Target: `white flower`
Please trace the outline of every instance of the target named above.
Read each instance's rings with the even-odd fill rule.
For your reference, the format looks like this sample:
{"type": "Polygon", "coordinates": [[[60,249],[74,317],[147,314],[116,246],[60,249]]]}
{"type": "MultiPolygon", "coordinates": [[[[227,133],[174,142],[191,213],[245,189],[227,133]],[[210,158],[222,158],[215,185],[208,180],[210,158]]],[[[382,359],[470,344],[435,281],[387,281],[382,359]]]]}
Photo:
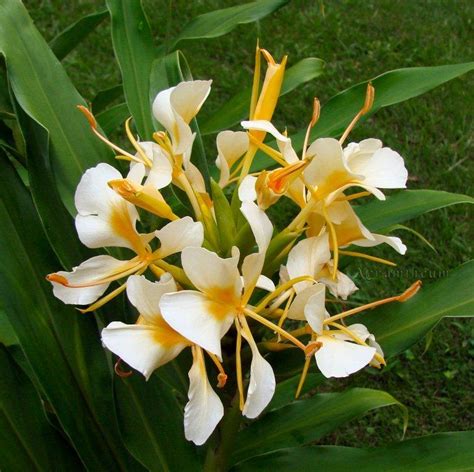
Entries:
{"type": "MultiPolygon", "coordinates": [[[[195,222],[189,217],[171,222],[159,231],[149,234],[139,234],[135,227],[138,216],[136,208],[121,197],[109,187],[108,182],[121,178],[120,172],[108,164],[101,164],[85,172],[76,190],[75,201],[77,210],[76,227],[80,240],[89,248],[112,247],[122,247],[131,249],[136,255],[129,260],[120,260],[108,255],[95,256],[76,267],[70,272],[60,271],[47,277],[52,284],[54,295],[67,304],[85,305],[96,301],[107,289],[111,282],[145,270],[147,266],[155,261],[180,251],[187,246],[200,246],[203,241],[203,228],[201,222],[195,222]],[[151,252],[148,242],[156,236],[160,240],[161,246],[157,251],[151,252]]],[[[128,179],[137,182],[143,178],[144,167],[138,164],[129,171],[128,179]]]]}

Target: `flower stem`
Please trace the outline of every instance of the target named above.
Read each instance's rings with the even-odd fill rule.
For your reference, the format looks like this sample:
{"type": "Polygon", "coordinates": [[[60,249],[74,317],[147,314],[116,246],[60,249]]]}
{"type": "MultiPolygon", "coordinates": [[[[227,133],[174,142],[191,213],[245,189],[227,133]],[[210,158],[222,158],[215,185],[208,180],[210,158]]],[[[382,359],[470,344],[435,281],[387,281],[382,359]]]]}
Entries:
{"type": "Polygon", "coordinates": [[[220,426],[220,439],[217,448],[209,448],[207,454],[204,466],[204,472],[226,472],[229,467],[229,462],[235,442],[235,437],[238,431],[242,417],[239,407],[239,399],[238,394],[233,399],[230,406],[227,410],[220,426]]]}

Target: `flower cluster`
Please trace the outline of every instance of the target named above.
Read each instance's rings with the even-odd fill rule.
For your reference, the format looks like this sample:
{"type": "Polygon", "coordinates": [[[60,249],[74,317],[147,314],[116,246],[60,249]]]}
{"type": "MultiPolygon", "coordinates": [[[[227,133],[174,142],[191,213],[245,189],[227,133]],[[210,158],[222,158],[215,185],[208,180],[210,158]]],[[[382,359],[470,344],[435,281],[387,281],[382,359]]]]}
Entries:
{"type": "Polygon", "coordinates": [[[388,302],[406,300],[420,287],[417,282],[403,294],[337,313],[327,307],[344,301],[359,288],[340,269],[340,257],[361,257],[384,263],[391,262],[345,248],[349,246],[372,247],[386,242],[402,255],[407,250],[399,238],[369,232],[357,216],[350,202],[371,195],[384,200],[382,189],[405,188],[407,174],[402,157],[375,138],[343,145],[358,119],[370,110],[375,93],[369,84],[365,104],[339,140],[322,137],[310,143],[310,133],[319,118],[319,103],[316,99],[300,155],[295,151],[290,138],[271,123],[284,75],[286,57],[278,64],[268,52],[257,47],[255,74],[248,121],[241,122],[243,131],[223,131],[216,136],[218,180],[209,184],[191,159],[195,137],[191,124],[210,92],[211,81],[188,81],[158,93],[153,103],[153,115],[163,129],[154,133],[152,141],[141,141],[132,133],[129,119],[124,126],[133,151],[126,151],[104,137],[90,111],[80,106],[96,135],[116,151],[118,159],[131,163],[126,177],[105,162],[85,172],[75,194],[77,232],[82,243],[91,248],[124,248],[130,259],[116,258],[109,254],[92,257],[70,271],[47,275],[56,297],[69,304],[89,306],[80,310],[85,313],[98,309],[123,291],[139,313],[134,325],[115,320],[102,330],[102,344],[119,358],[115,368],[118,374],[121,360],[148,378],[155,370],[189,348],[193,357],[184,423],[186,438],[199,445],[206,441],[224,414],[223,402],[209,382],[205,360],[206,355],[217,368],[217,388],[225,387],[230,370],[243,416],[255,419],[271,401],[276,386],[274,370],[265,356],[267,351],[296,348],[302,351],[303,372],[297,395],[313,358],[325,377],[345,377],[369,365],[379,367],[385,363],[382,349],[363,323],[347,324],[346,320],[352,315],[388,302]],[[277,232],[265,211],[283,197],[292,200],[298,214],[283,231],[277,232]],[[252,167],[258,151],[275,160],[272,168],[253,173],[252,167]],[[148,233],[139,233],[136,222],[148,212],[148,233]],[[179,211],[169,196],[177,194],[185,204],[179,211]],[[261,58],[268,63],[262,85],[260,79],[261,58]],[[250,363],[242,355],[244,340],[249,349],[250,363]],[[269,135],[276,140],[276,148],[263,142],[269,135]],[[110,284],[119,281],[119,285],[108,291],[110,284]],[[189,204],[189,215],[182,211],[189,204]]]}

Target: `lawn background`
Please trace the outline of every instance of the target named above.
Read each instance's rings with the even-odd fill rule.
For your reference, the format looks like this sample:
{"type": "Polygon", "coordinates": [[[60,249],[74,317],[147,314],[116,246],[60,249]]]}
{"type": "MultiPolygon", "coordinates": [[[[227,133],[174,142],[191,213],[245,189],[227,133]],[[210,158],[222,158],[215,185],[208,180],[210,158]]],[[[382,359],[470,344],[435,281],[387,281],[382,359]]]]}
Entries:
{"type": "MultiPolygon", "coordinates": [[[[469,0],[403,1],[299,1],[293,2],[258,24],[241,26],[225,37],[184,45],[183,49],[195,78],[214,79],[212,92],[199,116],[208,116],[243,86],[250,85],[256,36],[277,58],[289,53],[289,66],[310,55],[327,61],[324,75],[281,99],[274,121],[280,129],[287,125],[289,135],[307,125],[313,96],[317,96],[323,105],[334,94],[352,85],[390,70],[405,67],[442,65],[471,61],[474,48],[474,2],[469,0]]],[[[377,137],[404,156],[409,172],[409,188],[428,188],[472,195],[474,174],[472,157],[473,145],[474,73],[446,84],[423,96],[378,112],[354,130],[349,139],[356,141],[369,137],[377,137]]],[[[382,373],[364,372],[343,381],[330,381],[323,389],[338,390],[349,385],[385,389],[409,408],[410,420],[406,437],[444,431],[474,428],[473,390],[474,386],[474,325],[469,319],[441,321],[426,342],[421,342],[395,360],[382,373]]],[[[436,247],[436,253],[409,232],[398,232],[410,249],[405,257],[394,255],[393,251],[377,248],[375,254],[398,262],[397,271],[369,264],[358,264],[358,272],[348,269],[362,290],[358,300],[379,298],[398,292],[418,277],[429,283],[472,257],[472,210],[465,205],[436,211],[407,224],[422,234],[436,247]]],[[[98,91],[120,83],[120,77],[110,42],[110,24],[106,20],[64,60],[67,72],[86,99],[92,99],[98,91]]],[[[395,408],[377,411],[325,438],[320,442],[355,446],[383,444],[400,438],[402,418],[395,408]]],[[[233,1],[148,1],[144,2],[158,46],[172,31],[175,35],[190,19],[199,14],[240,3],[233,1]]],[[[89,1],[29,0],[24,2],[40,30],[48,40],[81,16],[101,8],[101,2],[89,1]]],[[[216,158],[213,140],[206,140],[209,158],[216,158]]]]}

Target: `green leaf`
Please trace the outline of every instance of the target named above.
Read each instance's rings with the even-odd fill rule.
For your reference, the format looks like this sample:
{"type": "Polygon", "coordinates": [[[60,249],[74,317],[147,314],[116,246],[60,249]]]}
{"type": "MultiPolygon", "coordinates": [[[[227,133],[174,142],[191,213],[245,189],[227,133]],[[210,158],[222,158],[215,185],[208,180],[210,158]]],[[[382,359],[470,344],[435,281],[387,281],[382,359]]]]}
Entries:
{"type": "Polygon", "coordinates": [[[120,441],[113,403],[111,376],[105,353],[100,343],[96,322],[92,316],[80,316],[77,311],[54,298],[50,285],[45,279],[45,275],[58,268],[59,264],[51,250],[35,211],[31,198],[6,156],[0,150],[0,224],[2,228],[0,232],[0,296],[2,306],[15,332],[47,402],[51,405],[61,426],[72,441],[77,452],[89,470],[141,470],[124,449],[120,441]]]}
{"type": "Polygon", "coordinates": [[[195,18],[188,23],[172,43],[168,50],[174,50],[181,41],[187,40],[219,37],[231,31],[240,24],[245,24],[257,21],[270,14],[288,3],[288,0],[261,0],[215,11],[200,15],[195,18]]]}
{"type": "Polygon", "coordinates": [[[195,449],[184,437],[183,410],[174,397],[178,393],[165,384],[155,373],[147,383],[142,376],[135,374],[125,379],[116,379],[115,384],[119,422],[122,436],[125,443],[134,456],[151,471],[166,471],[181,470],[186,471],[201,470],[195,449]]]}
{"type": "MultiPolygon", "coordinates": [[[[193,80],[189,66],[185,57],[181,51],[176,51],[158,59],[154,62],[150,77],[150,100],[153,100],[158,93],[163,90],[176,85],[183,80],[193,80]]],[[[208,191],[210,191],[210,177],[208,165],[199,127],[195,117],[190,124],[191,129],[196,133],[193,148],[191,160],[199,169],[204,179],[208,191]]]]}
{"type": "Polygon", "coordinates": [[[455,204],[466,203],[474,204],[474,198],[465,195],[433,190],[404,190],[387,197],[385,201],[373,200],[366,204],[355,207],[355,211],[364,224],[372,231],[380,230],[395,224],[398,224],[428,212],[455,204]]]}
{"type": "Polygon", "coordinates": [[[115,105],[100,113],[96,117],[98,122],[105,133],[109,134],[117,130],[126,120],[130,115],[129,109],[126,103],[120,103],[115,105]]]}
{"type": "Polygon", "coordinates": [[[51,40],[49,44],[56,57],[60,60],[64,59],[68,54],[100,24],[108,17],[107,10],[104,9],[85,16],[81,18],[68,27],[51,40]]]}
{"type": "Polygon", "coordinates": [[[33,385],[10,355],[5,347],[0,344],[0,369],[2,381],[0,385],[0,461],[3,470],[43,471],[48,470],[81,470],[82,466],[75,452],[62,436],[47,421],[40,398],[33,385]]]}
{"type": "Polygon", "coordinates": [[[123,84],[119,84],[100,91],[99,91],[93,99],[91,103],[93,112],[95,114],[99,113],[105,110],[107,106],[115,100],[119,98],[123,97],[123,84]]]}
{"type": "Polygon", "coordinates": [[[0,308],[0,343],[7,347],[19,344],[18,339],[11,324],[8,319],[5,312],[0,308]]]}
{"type": "Polygon", "coordinates": [[[112,156],[107,147],[92,134],[88,122],[76,108],[78,104],[86,106],[85,102],[75,89],[60,63],[37,30],[22,3],[18,0],[5,0],[0,3],[0,16],[2,20],[0,30],[0,52],[5,55],[8,75],[13,93],[23,110],[49,131],[51,142],[51,163],[61,198],[71,214],[75,213],[73,202],[74,191],[84,171],[101,161],[112,162],[112,156]]]}
{"type": "Polygon", "coordinates": [[[223,191],[217,183],[213,180],[211,180],[212,197],[216,219],[217,227],[219,233],[220,245],[224,255],[228,254],[233,245],[236,234],[236,228],[231,207],[223,191]]]}
{"type": "Polygon", "coordinates": [[[64,268],[71,269],[78,262],[94,255],[93,251],[89,250],[78,241],[73,219],[62,203],[60,196],[55,186],[50,161],[49,133],[38,123],[27,115],[20,107],[15,104],[16,114],[25,139],[27,151],[27,164],[31,194],[37,211],[49,242],[59,260],[64,268]]]}
{"type": "Polygon", "coordinates": [[[238,434],[234,453],[232,457],[233,464],[240,462],[246,458],[283,448],[306,444],[319,439],[343,424],[364,414],[373,409],[393,405],[401,406],[406,419],[406,409],[394,398],[386,392],[371,389],[353,388],[340,393],[329,393],[319,394],[307,400],[300,400],[284,407],[270,412],[243,430],[238,434]]]}
{"type": "Polygon", "coordinates": [[[440,321],[444,316],[455,317],[474,316],[474,260],[472,260],[456,268],[445,277],[429,285],[423,286],[417,294],[407,301],[402,303],[395,303],[384,306],[357,317],[375,336],[387,356],[393,356],[405,350],[420,339],[440,321]]]}
{"type": "Polygon", "coordinates": [[[231,470],[245,472],[268,470],[276,470],[287,471],[294,470],[307,471],[316,470],[338,472],[346,472],[350,470],[362,470],[366,472],[426,472],[430,471],[442,472],[469,471],[474,469],[474,450],[471,446],[474,442],[474,431],[435,434],[408,440],[377,448],[358,448],[327,446],[319,446],[290,448],[253,458],[240,464],[231,470]]]}
{"type": "Polygon", "coordinates": [[[155,55],[152,36],[149,24],[139,0],[107,0],[107,4],[112,20],[112,40],[115,54],[121,70],[123,87],[127,103],[139,134],[142,140],[150,140],[154,131],[152,116],[151,105],[149,98],[149,84],[150,74],[155,55]]]}
{"type": "MultiPolygon", "coordinates": [[[[375,88],[375,100],[370,115],[382,108],[396,104],[423,94],[436,87],[446,82],[462,75],[474,69],[474,62],[460,64],[428,67],[420,67],[400,69],[387,72],[370,80],[375,88]]],[[[365,81],[346,90],[332,97],[322,109],[320,119],[312,131],[310,141],[320,137],[332,137],[340,135],[363,105],[365,96],[366,86],[369,81],[365,81]]],[[[256,155],[252,170],[258,170],[274,165],[274,161],[262,153],[256,155]]],[[[296,151],[300,151],[302,147],[306,130],[302,130],[292,137],[293,146],[296,151]]]]}
{"type": "MultiPolygon", "coordinates": [[[[202,134],[205,135],[219,132],[219,131],[230,128],[237,123],[248,117],[251,95],[251,88],[248,87],[231,98],[202,125],[202,134]]],[[[286,71],[280,94],[280,98],[305,83],[321,75],[324,67],[324,61],[317,58],[310,57],[300,61],[286,71]]]]}

